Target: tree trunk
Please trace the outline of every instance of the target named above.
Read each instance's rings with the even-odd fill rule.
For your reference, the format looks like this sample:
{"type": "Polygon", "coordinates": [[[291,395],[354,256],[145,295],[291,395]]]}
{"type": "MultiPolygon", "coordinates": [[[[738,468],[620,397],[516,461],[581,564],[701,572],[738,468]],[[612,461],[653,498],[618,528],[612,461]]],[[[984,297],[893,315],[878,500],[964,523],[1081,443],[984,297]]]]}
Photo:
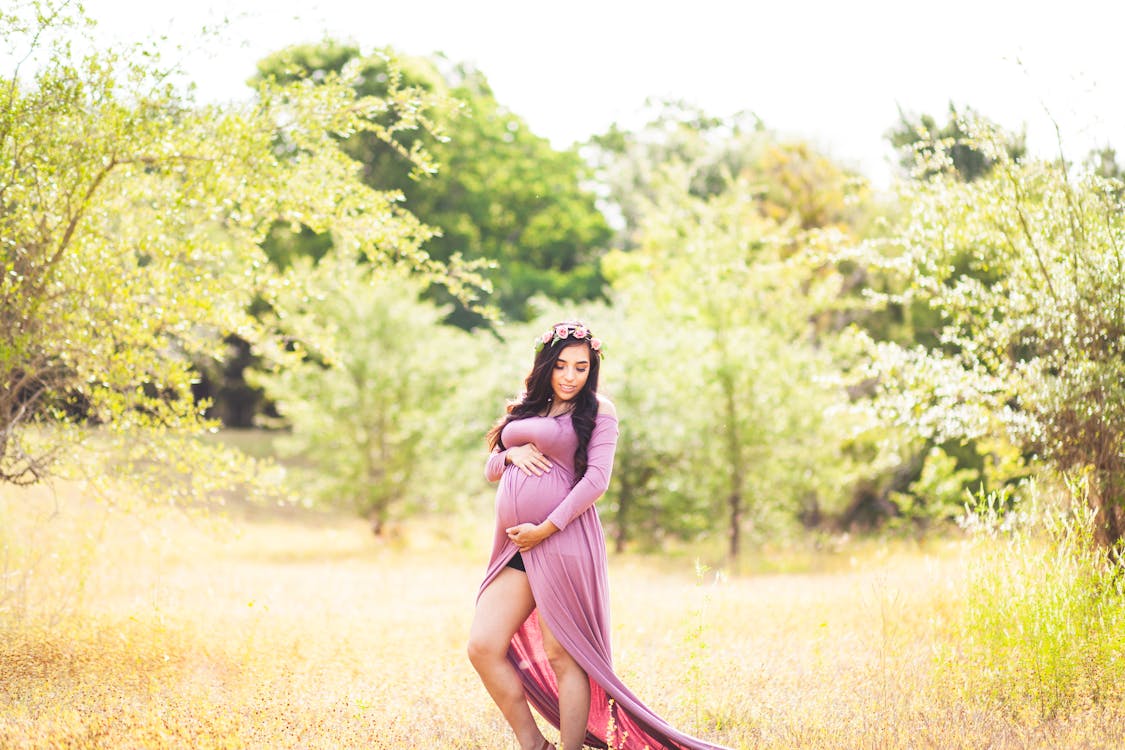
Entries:
{"type": "Polygon", "coordinates": [[[368,517],[371,526],[372,532],[376,537],[381,537],[384,531],[385,523],[381,509],[375,508],[370,511],[368,517]]]}
{"type": "Polygon", "coordinates": [[[729,555],[732,561],[739,557],[741,547],[741,527],[744,509],[743,496],[744,481],[743,448],[740,438],[740,426],[738,405],[733,380],[729,377],[724,377],[723,382],[726,410],[726,429],[727,450],[731,488],[728,497],[729,519],[730,523],[729,534],[729,555]]]}
{"type": "Polygon", "coordinates": [[[729,548],[729,555],[732,560],[737,559],[740,553],[740,548],[741,542],[740,535],[740,531],[742,520],[742,494],[740,490],[736,488],[730,494],[728,501],[730,511],[729,548]]]}
{"type": "Polygon", "coordinates": [[[1088,493],[1088,502],[1095,513],[1095,540],[1112,555],[1125,534],[1125,500],[1113,475],[1108,472],[1093,472],[1088,493]]]}
{"type": "Polygon", "coordinates": [[[618,487],[618,505],[616,517],[616,527],[614,537],[614,549],[617,554],[623,553],[628,539],[628,531],[627,516],[633,500],[633,490],[628,481],[623,477],[618,487]]]}

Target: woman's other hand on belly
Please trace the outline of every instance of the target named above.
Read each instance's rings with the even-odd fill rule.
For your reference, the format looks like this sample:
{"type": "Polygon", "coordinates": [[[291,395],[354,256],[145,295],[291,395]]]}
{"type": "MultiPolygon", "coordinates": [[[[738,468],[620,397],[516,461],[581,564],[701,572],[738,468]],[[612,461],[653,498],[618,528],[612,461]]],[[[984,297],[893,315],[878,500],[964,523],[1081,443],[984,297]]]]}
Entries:
{"type": "Polygon", "coordinates": [[[531,549],[559,530],[550,520],[538,524],[524,523],[506,529],[507,537],[515,543],[521,553],[531,549]]]}

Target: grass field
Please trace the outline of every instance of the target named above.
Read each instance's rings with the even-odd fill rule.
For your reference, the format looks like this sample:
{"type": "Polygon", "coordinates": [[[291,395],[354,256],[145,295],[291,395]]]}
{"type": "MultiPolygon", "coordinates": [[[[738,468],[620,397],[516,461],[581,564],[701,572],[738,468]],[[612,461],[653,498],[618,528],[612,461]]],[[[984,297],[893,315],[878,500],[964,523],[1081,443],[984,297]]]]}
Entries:
{"type": "MultiPolygon", "coordinates": [[[[293,511],[234,513],[223,519],[164,511],[122,512],[84,497],[80,487],[61,484],[52,489],[0,489],[0,748],[516,748],[464,655],[465,639],[490,537],[487,522],[411,528],[411,535],[377,543],[361,520],[293,511]]],[[[972,685],[950,677],[961,646],[956,635],[972,546],[951,541],[924,547],[853,542],[794,573],[731,576],[697,571],[690,561],[617,556],[610,559],[614,657],[619,675],[655,710],[685,731],[737,748],[1108,748],[1125,746],[1125,703],[1118,692],[1048,719],[1018,706],[993,707],[973,697],[972,685]]],[[[784,560],[763,560],[760,568],[785,567],[784,560]]]]}

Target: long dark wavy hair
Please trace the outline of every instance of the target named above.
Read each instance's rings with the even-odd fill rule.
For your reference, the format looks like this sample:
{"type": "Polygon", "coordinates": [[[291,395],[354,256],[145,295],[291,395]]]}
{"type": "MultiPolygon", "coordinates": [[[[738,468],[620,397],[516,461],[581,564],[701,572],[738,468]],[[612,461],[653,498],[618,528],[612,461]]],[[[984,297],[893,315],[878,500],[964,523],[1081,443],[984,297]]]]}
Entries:
{"type": "MultiPolygon", "coordinates": [[[[587,466],[587,447],[593,431],[598,410],[597,394],[601,354],[591,347],[592,334],[588,334],[584,340],[572,336],[562,339],[555,338],[541,347],[537,352],[530,372],[525,379],[525,389],[520,399],[509,404],[505,416],[498,421],[489,432],[487,438],[490,450],[497,448],[504,449],[501,434],[504,427],[510,422],[548,413],[554,394],[551,383],[553,370],[561,351],[569,346],[580,344],[587,346],[590,362],[586,384],[572,400],[572,421],[578,440],[574,457],[575,481],[584,476],[587,466]]],[[[572,329],[583,326],[577,321],[566,321],[555,325],[572,329]]]]}

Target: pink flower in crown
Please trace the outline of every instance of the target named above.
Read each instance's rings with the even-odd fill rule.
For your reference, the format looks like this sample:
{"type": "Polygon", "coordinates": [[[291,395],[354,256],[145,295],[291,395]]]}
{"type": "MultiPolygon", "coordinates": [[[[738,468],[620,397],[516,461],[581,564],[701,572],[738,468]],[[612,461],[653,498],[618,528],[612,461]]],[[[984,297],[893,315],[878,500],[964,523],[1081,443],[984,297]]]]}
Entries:
{"type": "Polygon", "coordinates": [[[540,341],[544,344],[547,344],[551,342],[552,338],[555,334],[554,330],[548,331],[543,334],[540,341]]]}
{"type": "Polygon", "coordinates": [[[592,350],[596,352],[600,351],[602,344],[601,340],[596,337],[591,337],[589,343],[592,350]]]}
{"type": "Polygon", "coordinates": [[[557,325],[554,330],[554,336],[559,339],[566,339],[568,336],[569,330],[567,326],[563,325],[557,325]]]}
{"type": "Polygon", "coordinates": [[[581,339],[586,338],[589,332],[585,326],[579,325],[574,328],[574,334],[575,338],[581,339]]]}

